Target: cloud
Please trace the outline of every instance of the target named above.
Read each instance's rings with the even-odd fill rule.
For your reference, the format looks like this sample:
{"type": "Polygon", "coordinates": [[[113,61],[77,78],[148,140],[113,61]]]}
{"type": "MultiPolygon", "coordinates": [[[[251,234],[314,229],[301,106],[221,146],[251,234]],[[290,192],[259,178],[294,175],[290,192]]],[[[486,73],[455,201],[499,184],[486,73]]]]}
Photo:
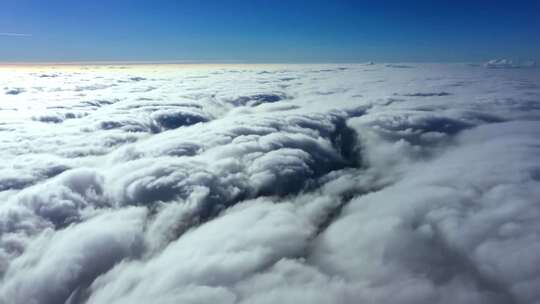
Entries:
{"type": "Polygon", "coordinates": [[[386,64],[386,67],[393,68],[404,69],[413,68],[415,67],[411,65],[401,64],[386,64]]]}
{"type": "Polygon", "coordinates": [[[24,93],[5,96],[0,112],[0,284],[0,303],[232,303],[533,303],[540,300],[538,291],[540,235],[539,182],[540,80],[531,69],[499,70],[440,64],[419,64],[414,66],[380,65],[348,65],[248,66],[200,66],[178,69],[169,66],[57,68],[41,67],[36,71],[0,71],[0,86],[6,91],[24,87],[24,93]]]}
{"type": "Polygon", "coordinates": [[[83,224],[69,227],[59,232],[45,230],[32,244],[28,249],[28,253],[14,260],[6,274],[11,279],[0,288],[1,295],[0,299],[7,303],[37,302],[46,304],[64,302],[70,297],[76,297],[79,290],[83,289],[102,273],[124,258],[138,255],[142,247],[142,228],[145,211],[141,209],[127,209],[116,212],[110,212],[87,221],[83,224]],[[84,240],[79,241],[83,234],[84,240]]]}
{"type": "Polygon", "coordinates": [[[484,66],[487,68],[532,68],[536,66],[536,62],[532,61],[514,61],[510,59],[494,59],[485,63],[484,66]]]}
{"type": "Polygon", "coordinates": [[[5,94],[8,95],[18,95],[26,91],[25,90],[24,88],[5,88],[5,94]]]}
{"type": "Polygon", "coordinates": [[[451,95],[450,93],[446,92],[436,92],[430,93],[432,92],[426,93],[422,92],[418,92],[416,93],[412,93],[404,94],[404,96],[415,97],[430,97],[443,96],[447,96],[451,95]]]}
{"type": "Polygon", "coordinates": [[[15,37],[29,37],[33,36],[31,34],[19,33],[4,32],[0,32],[0,36],[15,37]]]}

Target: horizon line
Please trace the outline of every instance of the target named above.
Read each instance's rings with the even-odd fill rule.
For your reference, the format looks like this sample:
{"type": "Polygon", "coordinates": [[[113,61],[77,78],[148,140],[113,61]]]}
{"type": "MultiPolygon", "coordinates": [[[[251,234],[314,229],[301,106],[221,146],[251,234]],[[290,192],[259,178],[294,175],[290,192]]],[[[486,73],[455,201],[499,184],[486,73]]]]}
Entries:
{"type": "Polygon", "coordinates": [[[481,64],[487,61],[390,61],[372,61],[368,60],[364,61],[308,61],[304,62],[294,61],[271,61],[229,60],[124,60],[82,60],[80,61],[0,61],[0,66],[66,66],[89,65],[175,65],[204,65],[221,64],[225,65],[234,64],[258,65],[277,64],[296,64],[300,65],[313,64],[427,64],[431,63],[448,64],[481,64]]]}

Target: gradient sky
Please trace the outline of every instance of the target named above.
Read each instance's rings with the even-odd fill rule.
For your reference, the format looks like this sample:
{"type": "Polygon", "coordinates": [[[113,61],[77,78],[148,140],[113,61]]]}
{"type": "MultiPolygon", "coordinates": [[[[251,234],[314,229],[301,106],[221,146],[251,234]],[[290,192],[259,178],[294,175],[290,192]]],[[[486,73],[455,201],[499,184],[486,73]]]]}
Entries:
{"type": "Polygon", "coordinates": [[[540,59],[540,0],[490,1],[427,1],[422,0],[414,1],[291,0],[287,1],[269,0],[146,0],[80,0],[3,0],[0,4],[0,61],[166,61],[177,60],[200,61],[293,62],[419,61],[480,61],[503,57],[518,59],[540,59]]]}

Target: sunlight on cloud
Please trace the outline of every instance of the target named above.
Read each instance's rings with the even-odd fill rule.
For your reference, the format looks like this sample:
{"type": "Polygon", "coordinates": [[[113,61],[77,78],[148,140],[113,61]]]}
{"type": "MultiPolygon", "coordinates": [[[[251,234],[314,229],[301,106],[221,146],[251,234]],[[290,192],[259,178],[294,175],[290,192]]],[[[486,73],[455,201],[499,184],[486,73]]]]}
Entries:
{"type": "Polygon", "coordinates": [[[14,66],[0,68],[0,207],[0,303],[263,303],[534,303],[540,301],[539,283],[540,198],[540,70],[535,68],[515,68],[513,62],[493,61],[483,66],[440,64],[261,65],[158,65],[14,66]]]}

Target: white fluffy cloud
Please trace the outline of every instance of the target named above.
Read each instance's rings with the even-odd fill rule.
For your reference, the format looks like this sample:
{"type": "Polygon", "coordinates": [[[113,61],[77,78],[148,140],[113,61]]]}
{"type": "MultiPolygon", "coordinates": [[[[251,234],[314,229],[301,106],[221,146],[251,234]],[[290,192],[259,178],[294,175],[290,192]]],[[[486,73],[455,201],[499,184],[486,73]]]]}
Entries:
{"type": "Polygon", "coordinates": [[[0,106],[0,227],[0,303],[277,303],[535,303],[539,301],[540,198],[540,71],[536,69],[497,70],[471,66],[434,64],[412,65],[359,65],[223,66],[33,67],[0,71],[0,85],[5,93],[0,106]]]}

